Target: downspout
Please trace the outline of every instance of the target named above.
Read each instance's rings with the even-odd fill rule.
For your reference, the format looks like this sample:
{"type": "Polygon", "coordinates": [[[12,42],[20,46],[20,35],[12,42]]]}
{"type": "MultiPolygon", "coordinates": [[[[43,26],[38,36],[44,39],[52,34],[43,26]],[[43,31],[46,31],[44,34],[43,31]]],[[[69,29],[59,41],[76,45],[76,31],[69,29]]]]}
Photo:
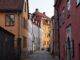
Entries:
{"type": "Polygon", "coordinates": [[[57,15],[58,19],[57,17],[58,27],[58,44],[59,52],[58,50],[59,54],[59,60],[60,60],[60,37],[59,26],[59,13],[58,9],[56,9],[57,11],[57,15]]]}
{"type": "Polygon", "coordinates": [[[21,34],[20,36],[21,32],[21,26],[20,21],[21,23],[20,14],[21,13],[17,13],[18,17],[18,36],[17,40],[18,52],[18,59],[21,59],[21,34]]]}
{"type": "Polygon", "coordinates": [[[57,39],[58,48],[57,46],[58,50],[58,54],[59,60],[60,60],[60,38],[59,25],[59,14],[58,5],[62,2],[59,0],[55,0],[55,6],[54,4],[55,9],[57,12],[57,17],[56,15],[57,19],[56,17],[57,27],[57,32],[58,36],[57,34],[58,40],[57,39]]]}

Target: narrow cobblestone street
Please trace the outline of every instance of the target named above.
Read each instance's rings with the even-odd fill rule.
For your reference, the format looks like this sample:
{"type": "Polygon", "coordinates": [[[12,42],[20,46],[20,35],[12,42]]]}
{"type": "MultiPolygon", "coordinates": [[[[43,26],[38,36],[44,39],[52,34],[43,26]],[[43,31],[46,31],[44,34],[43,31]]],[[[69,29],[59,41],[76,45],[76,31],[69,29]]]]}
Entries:
{"type": "Polygon", "coordinates": [[[38,51],[34,53],[27,58],[23,60],[53,60],[52,56],[50,55],[51,54],[45,51],[38,51]]]}

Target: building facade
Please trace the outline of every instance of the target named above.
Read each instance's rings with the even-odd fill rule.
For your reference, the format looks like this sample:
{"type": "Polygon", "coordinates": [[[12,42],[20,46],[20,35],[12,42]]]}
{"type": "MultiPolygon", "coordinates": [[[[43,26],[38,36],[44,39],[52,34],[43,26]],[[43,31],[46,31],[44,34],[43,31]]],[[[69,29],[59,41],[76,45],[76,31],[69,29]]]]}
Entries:
{"type": "Polygon", "coordinates": [[[42,13],[38,11],[40,10],[36,9],[32,16],[33,20],[33,24],[35,22],[39,28],[39,33],[38,31],[39,35],[39,42],[38,43],[40,51],[42,49],[46,49],[46,51],[48,47],[49,49],[50,45],[50,37],[51,39],[50,35],[51,31],[51,26],[50,22],[51,22],[49,17],[46,16],[44,11],[43,13],[42,13]]]}
{"type": "Polygon", "coordinates": [[[41,21],[41,48],[42,48],[46,50],[50,48],[51,38],[51,23],[50,18],[46,17],[43,17],[41,21]]]}
{"type": "Polygon", "coordinates": [[[20,53],[21,52],[25,49],[27,50],[27,27],[28,13],[28,0],[27,1],[23,0],[18,1],[16,0],[15,1],[9,0],[7,3],[7,0],[1,0],[0,3],[0,27],[1,27],[10,32],[13,34],[14,34],[15,38],[14,36],[14,47],[15,49],[19,49],[20,53]]]}
{"type": "Polygon", "coordinates": [[[39,46],[40,42],[40,39],[39,41],[40,37],[40,27],[33,23],[32,24],[32,29],[33,39],[32,43],[33,41],[33,51],[36,51],[40,49],[40,44],[39,46]]]}
{"type": "Polygon", "coordinates": [[[32,44],[33,39],[32,36],[33,38],[32,31],[32,24],[31,17],[31,13],[29,13],[29,17],[28,24],[28,51],[29,53],[32,52],[32,47],[33,49],[32,44]]]}
{"type": "Polygon", "coordinates": [[[51,26],[51,30],[50,37],[51,35],[50,42],[50,52],[53,56],[54,52],[54,35],[55,37],[54,32],[54,26],[55,28],[54,23],[54,16],[52,16],[51,19],[51,24],[50,22],[51,26]]]}
{"type": "Polygon", "coordinates": [[[80,37],[79,29],[80,23],[79,25],[80,19],[79,21],[79,16],[80,8],[79,10],[80,5],[80,1],[78,0],[73,0],[75,1],[71,0],[56,0],[55,3],[55,21],[58,21],[56,23],[58,26],[58,30],[59,38],[58,36],[59,40],[59,43],[58,41],[59,47],[59,55],[60,53],[59,57],[60,55],[60,60],[80,60],[80,56],[79,52],[80,48],[80,42],[79,35],[80,37]]]}
{"type": "Polygon", "coordinates": [[[33,41],[32,40],[33,44],[33,49],[34,51],[39,50],[40,50],[40,22],[39,13],[38,15],[39,12],[37,8],[34,13],[33,13],[31,17],[32,25],[32,29],[33,41]]]}

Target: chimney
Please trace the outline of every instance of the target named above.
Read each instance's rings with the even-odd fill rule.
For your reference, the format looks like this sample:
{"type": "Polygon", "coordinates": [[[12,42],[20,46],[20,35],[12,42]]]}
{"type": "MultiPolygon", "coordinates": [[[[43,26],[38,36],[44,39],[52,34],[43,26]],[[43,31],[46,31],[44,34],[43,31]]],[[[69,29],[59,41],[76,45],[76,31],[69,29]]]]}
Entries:
{"type": "Polygon", "coordinates": [[[37,10],[36,8],[35,12],[39,12],[38,8],[37,10]]]}
{"type": "Polygon", "coordinates": [[[42,13],[45,15],[45,12],[42,13]]]}

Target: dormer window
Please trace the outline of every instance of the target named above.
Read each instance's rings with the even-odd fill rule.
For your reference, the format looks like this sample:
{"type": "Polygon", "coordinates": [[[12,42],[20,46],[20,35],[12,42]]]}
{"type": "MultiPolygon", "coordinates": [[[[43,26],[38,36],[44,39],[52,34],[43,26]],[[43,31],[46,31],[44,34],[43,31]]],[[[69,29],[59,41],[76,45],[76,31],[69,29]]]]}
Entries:
{"type": "Polygon", "coordinates": [[[14,26],[15,21],[15,17],[14,14],[7,14],[6,16],[6,20],[5,23],[6,21],[6,26],[14,26]]]}

